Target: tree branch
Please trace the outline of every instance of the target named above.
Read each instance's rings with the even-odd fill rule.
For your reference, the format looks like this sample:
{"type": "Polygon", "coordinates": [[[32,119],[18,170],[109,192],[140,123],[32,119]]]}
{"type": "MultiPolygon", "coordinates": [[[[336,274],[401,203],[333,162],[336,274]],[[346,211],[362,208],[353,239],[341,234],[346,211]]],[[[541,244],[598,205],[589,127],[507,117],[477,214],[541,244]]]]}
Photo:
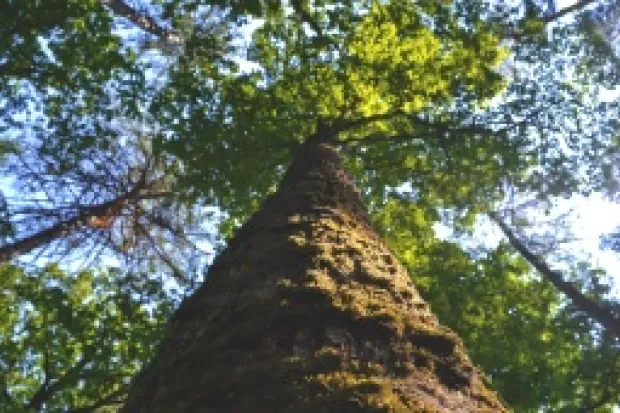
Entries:
{"type": "Polygon", "coordinates": [[[1,391],[1,396],[4,401],[7,405],[11,405],[15,406],[16,404],[11,395],[9,392],[8,386],[6,382],[6,379],[4,377],[0,379],[1,391]]]}
{"type": "MultiPolygon", "coordinates": [[[[591,4],[595,3],[597,0],[580,0],[574,4],[566,7],[556,12],[549,15],[543,17],[539,19],[544,25],[550,24],[571,13],[579,10],[586,7],[591,4]]],[[[519,40],[524,37],[527,37],[528,34],[518,29],[513,30],[515,31],[509,30],[504,36],[518,41],[519,40]]]]}
{"type": "Polygon", "coordinates": [[[304,8],[300,1],[301,0],[292,0],[291,3],[292,7],[295,12],[299,17],[301,21],[308,24],[312,30],[314,30],[320,38],[325,38],[323,35],[322,30],[319,25],[310,15],[304,8]]]}
{"type": "Polygon", "coordinates": [[[391,120],[397,117],[406,116],[408,115],[404,112],[397,110],[399,111],[390,112],[368,116],[362,118],[346,120],[342,119],[337,120],[334,124],[334,129],[338,132],[342,132],[358,127],[364,126],[370,123],[377,121],[387,120],[391,120]]]}
{"type": "Polygon", "coordinates": [[[165,251],[161,250],[158,246],[158,244],[149,233],[146,229],[139,227],[140,231],[145,238],[150,242],[152,247],[155,251],[161,260],[171,269],[173,277],[183,284],[187,284],[188,280],[184,273],[179,269],[165,251]]]}
{"type": "Polygon", "coordinates": [[[54,240],[65,236],[85,225],[104,225],[103,220],[107,219],[111,212],[120,208],[126,203],[136,202],[147,197],[141,195],[143,189],[145,184],[143,179],[128,192],[109,201],[99,204],[79,207],[78,213],[74,216],[68,219],[62,220],[48,228],[4,246],[0,247],[0,262],[4,262],[9,261],[19,255],[25,254],[54,240]]]}
{"type": "Polygon", "coordinates": [[[76,408],[69,410],[69,413],[95,413],[103,407],[115,405],[120,405],[123,403],[123,399],[126,395],[128,387],[126,385],[95,402],[89,406],[82,407],[76,408]]]}
{"type": "Polygon", "coordinates": [[[547,24],[555,21],[567,15],[568,14],[578,10],[587,6],[594,3],[597,0],[581,0],[570,6],[564,8],[548,16],[544,17],[544,23],[547,24]]]}
{"type": "Polygon", "coordinates": [[[143,30],[164,40],[171,43],[178,43],[180,39],[178,32],[174,30],[168,29],[160,25],[153,17],[141,12],[130,6],[123,0],[100,0],[101,4],[110,8],[114,13],[127,19],[143,30]]]}
{"type": "Polygon", "coordinates": [[[84,355],[78,362],[67,370],[67,372],[51,384],[49,382],[47,377],[45,381],[32,397],[26,407],[28,409],[36,411],[40,411],[43,404],[49,400],[56,392],[70,384],[74,380],[75,380],[84,367],[90,362],[90,358],[84,355]]]}
{"type": "Polygon", "coordinates": [[[599,323],[611,334],[620,338],[620,320],[608,309],[581,293],[572,283],[565,281],[560,273],[551,269],[549,265],[530,251],[501,218],[496,212],[490,212],[488,215],[499,227],[508,239],[510,243],[521,255],[525,259],[540,273],[546,278],[560,291],[566,295],[577,308],[599,323]]]}

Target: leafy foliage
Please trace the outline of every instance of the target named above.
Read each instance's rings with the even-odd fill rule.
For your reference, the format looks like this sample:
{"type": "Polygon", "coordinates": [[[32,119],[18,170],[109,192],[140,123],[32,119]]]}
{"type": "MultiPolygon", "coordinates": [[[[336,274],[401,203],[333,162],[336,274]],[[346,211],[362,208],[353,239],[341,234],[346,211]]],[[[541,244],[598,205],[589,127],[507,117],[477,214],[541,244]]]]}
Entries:
{"type": "MultiPolygon", "coordinates": [[[[501,207],[520,219],[576,193],[600,193],[618,200],[618,101],[601,99],[600,89],[618,87],[617,26],[617,8],[611,0],[579,2],[589,9],[558,10],[549,1],[292,1],[287,3],[172,0],[133,2],[92,0],[56,2],[5,1],[0,19],[0,155],[5,155],[2,170],[16,185],[4,181],[0,201],[0,248],[80,215],[85,209],[124,195],[144,170],[162,197],[126,203],[108,228],[76,227],[69,237],[53,237],[47,245],[64,244],[63,254],[42,255],[44,263],[64,258],[64,252],[83,253],[89,239],[103,240],[122,255],[137,257],[122,270],[142,269],[169,280],[164,274],[199,274],[193,260],[199,243],[230,235],[276,186],[295,148],[323,123],[339,131],[341,151],[384,237],[407,266],[441,320],[460,332],[473,356],[516,411],[605,409],[618,401],[618,343],[538,276],[503,244],[479,254],[466,254],[462,245],[435,238],[434,225],[442,220],[464,234],[472,230],[478,215],[501,207]],[[210,215],[205,206],[215,206],[227,217],[218,228],[196,225],[210,215]],[[514,207],[533,200],[536,208],[514,207]],[[148,151],[137,148],[136,141],[147,142],[148,151]]],[[[45,409],[86,406],[121,395],[127,379],[147,356],[172,303],[154,280],[125,285],[121,275],[100,269],[95,259],[93,269],[75,275],[50,266],[33,270],[5,265],[2,280],[12,311],[4,314],[0,365],[10,372],[8,386],[14,408],[28,406],[41,384],[50,386],[77,365],[84,375],[70,380],[45,401],[45,409]],[[79,367],[84,355],[91,361],[79,367]]],[[[591,266],[572,277],[587,295],[598,300],[606,288],[588,282],[591,266]]]]}
{"type": "MultiPolygon", "coordinates": [[[[170,128],[173,137],[162,142],[162,148],[184,159],[188,178],[198,183],[198,179],[209,175],[208,196],[214,197],[230,214],[246,214],[258,205],[253,200],[273,189],[292,147],[313,131],[317,118],[364,124],[364,130],[349,130],[345,139],[361,139],[374,132],[388,139],[391,134],[415,135],[420,126],[416,125],[415,114],[426,107],[433,118],[450,117],[447,109],[441,110],[443,104],[447,105],[453,93],[460,89],[477,90],[477,100],[491,97],[503,84],[493,69],[503,54],[493,34],[459,30],[456,18],[450,15],[447,6],[437,10],[431,5],[422,7],[397,3],[384,5],[375,4],[358,15],[345,7],[344,14],[352,13],[359,22],[350,32],[337,32],[336,38],[312,36],[304,31],[303,21],[286,15],[291,12],[281,8],[267,15],[265,23],[255,32],[253,42],[247,52],[250,63],[260,64],[260,69],[246,74],[222,77],[221,72],[213,73],[213,69],[195,71],[191,65],[172,68],[171,82],[154,109],[166,108],[155,113],[165,129],[170,128]],[[422,22],[421,12],[439,13],[436,34],[422,22]],[[248,152],[257,150],[270,152],[269,158],[247,157],[248,152]],[[192,114],[188,119],[178,123],[181,113],[192,114]],[[238,182],[233,190],[227,182],[238,182]]],[[[329,22],[325,30],[336,30],[341,21],[329,22]]]]}
{"type": "Polygon", "coordinates": [[[382,229],[384,237],[413,276],[414,282],[441,321],[453,327],[465,342],[470,354],[486,374],[490,382],[517,412],[535,412],[542,408],[546,411],[575,411],[598,408],[603,412],[612,403],[617,403],[620,386],[618,379],[618,345],[613,336],[592,332],[598,330],[585,316],[570,305],[566,306],[557,290],[547,281],[531,275],[527,262],[515,255],[506,244],[501,243],[492,251],[477,257],[468,256],[457,244],[433,238],[433,215],[422,204],[412,205],[400,200],[390,200],[375,217],[376,224],[382,229]]]}
{"type": "Polygon", "coordinates": [[[129,380],[150,356],[159,338],[162,326],[174,309],[174,302],[160,290],[158,282],[141,279],[120,279],[112,272],[81,272],[75,275],[69,274],[52,265],[32,273],[8,264],[1,267],[2,306],[5,310],[0,317],[0,352],[3,399],[1,411],[12,412],[36,410],[59,411],[68,407],[75,409],[118,405],[123,399],[129,380]]]}

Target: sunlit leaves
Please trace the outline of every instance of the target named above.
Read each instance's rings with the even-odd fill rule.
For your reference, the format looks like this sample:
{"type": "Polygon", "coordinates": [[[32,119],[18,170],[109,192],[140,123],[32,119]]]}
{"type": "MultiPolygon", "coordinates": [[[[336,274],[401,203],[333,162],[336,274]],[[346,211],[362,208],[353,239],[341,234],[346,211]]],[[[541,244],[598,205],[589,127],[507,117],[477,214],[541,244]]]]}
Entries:
{"type": "MultiPolygon", "coordinates": [[[[441,131],[424,131],[402,113],[415,116],[423,111],[432,113],[433,121],[450,117],[453,95],[459,91],[476,93],[475,101],[481,103],[495,94],[505,85],[495,69],[505,54],[498,37],[481,25],[472,30],[461,27],[448,4],[391,2],[387,3],[372,2],[355,6],[326,3],[274,9],[265,15],[265,21],[254,33],[248,48],[249,67],[246,74],[228,73],[213,66],[209,70],[183,65],[172,67],[170,84],[162,92],[153,107],[155,116],[170,133],[162,141],[161,149],[184,159],[185,182],[196,189],[197,194],[216,201],[237,219],[247,216],[255,202],[273,188],[295,145],[312,133],[318,119],[353,121],[385,115],[383,119],[346,132],[346,140],[362,140],[371,135],[384,135],[386,151],[397,151],[402,145],[392,140],[392,134],[409,135],[412,143],[423,133],[427,133],[426,144],[432,152],[444,151],[435,135],[441,131]],[[341,20],[333,20],[329,11],[340,9],[357,23],[344,32],[341,20]],[[269,158],[259,158],[262,151],[269,151],[269,158]]],[[[394,179],[387,179],[383,170],[376,175],[384,187],[392,180],[395,185],[407,182],[412,172],[400,162],[392,169],[394,179]]],[[[369,168],[373,167],[368,155],[357,153],[369,168]]],[[[451,137],[454,149],[458,144],[457,137],[451,137]]]]}
{"type": "Polygon", "coordinates": [[[400,110],[410,113],[419,111],[428,104],[438,105],[446,101],[461,87],[479,91],[478,100],[494,95],[501,86],[500,78],[491,69],[502,60],[503,53],[497,38],[482,29],[473,33],[458,29],[455,16],[425,15],[414,4],[396,3],[383,6],[375,4],[354,31],[349,45],[350,65],[344,70],[351,73],[351,87],[355,90],[356,86],[361,87],[355,95],[360,99],[359,111],[366,116],[379,113],[400,110]],[[367,101],[374,108],[368,110],[363,104],[367,101]],[[488,85],[488,90],[482,91],[482,83],[488,85]]]}

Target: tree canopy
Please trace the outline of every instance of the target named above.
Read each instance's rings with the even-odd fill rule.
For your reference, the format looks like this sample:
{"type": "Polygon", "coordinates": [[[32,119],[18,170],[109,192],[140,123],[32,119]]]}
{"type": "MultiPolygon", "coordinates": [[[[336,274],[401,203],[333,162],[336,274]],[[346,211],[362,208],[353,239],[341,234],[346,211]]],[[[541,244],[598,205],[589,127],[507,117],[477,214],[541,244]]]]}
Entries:
{"type": "MultiPolygon", "coordinates": [[[[567,5],[544,0],[341,1],[274,1],[106,0],[43,2],[9,0],[0,5],[0,201],[0,279],[4,312],[0,318],[0,411],[105,411],[123,402],[128,378],[149,358],[164,322],[183,296],[194,290],[212,256],[276,187],[297,146],[320,127],[335,131],[345,164],[356,179],[376,228],[413,276],[413,281],[442,323],[457,331],[493,386],[515,411],[609,411],[620,402],[620,308],[610,274],[574,249],[569,229],[553,211],[572,196],[602,196],[610,202],[618,202],[619,104],[618,4],[610,0],[582,0],[567,5]],[[475,228],[495,226],[506,238],[490,246],[475,228]],[[438,235],[439,224],[453,232],[451,238],[438,235]]],[[[615,246],[613,226],[602,244],[615,246]]]]}

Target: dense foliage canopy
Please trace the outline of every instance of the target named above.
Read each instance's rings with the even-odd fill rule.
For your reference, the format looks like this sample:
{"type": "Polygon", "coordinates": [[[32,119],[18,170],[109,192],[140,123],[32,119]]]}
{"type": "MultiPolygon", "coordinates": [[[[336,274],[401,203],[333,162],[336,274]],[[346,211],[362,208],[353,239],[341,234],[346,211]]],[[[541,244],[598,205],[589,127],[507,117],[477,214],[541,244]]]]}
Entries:
{"type": "MultiPolygon", "coordinates": [[[[165,321],[183,295],[193,291],[212,255],[276,186],[295,148],[320,126],[338,131],[340,150],[351,173],[355,176],[377,228],[408,269],[441,321],[461,334],[474,361],[515,411],[609,411],[620,402],[620,305],[611,293],[611,276],[565,242],[571,231],[555,208],[573,196],[598,196],[617,203],[619,184],[619,88],[618,7],[612,0],[583,0],[566,5],[544,0],[305,1],[81,0],[42,2],[7,0],[0,4],[0,247],[0,303],[6,310],[0,316],[0,411],[113,411],[123,399],[129,379],[150,356],[165,321]],[[489,243],[475,229],[497,225],[508,241],[489,243]],[[437,235],[439,227],[452,230],[449,237],[437,235]]],[[[617,238],[611,228],[605,246],[617,238]]]]}

